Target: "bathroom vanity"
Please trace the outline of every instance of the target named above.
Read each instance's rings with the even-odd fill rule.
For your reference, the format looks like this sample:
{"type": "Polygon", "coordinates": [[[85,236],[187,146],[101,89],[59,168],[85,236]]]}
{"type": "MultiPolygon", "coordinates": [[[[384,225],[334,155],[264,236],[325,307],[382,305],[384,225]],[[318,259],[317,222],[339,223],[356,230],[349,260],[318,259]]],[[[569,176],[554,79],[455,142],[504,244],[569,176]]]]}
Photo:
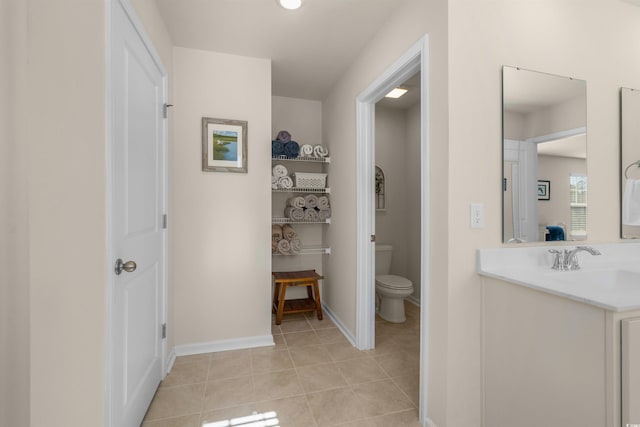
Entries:
{"type": "Polygon", "coordinates": [[[483,382],[483,425],[487,427],[523,426],[570,427],[617,427],[640,423],[640,243],[623,243],[593,246],[602,253],[599,257],[583,252],[578,254],[581,269],[574,271],[553,271],[554,256],[548,249],[563,250],[574,246],[556,246],[485,249],[478,250],[478,273],[482,276],[483,382]]]}

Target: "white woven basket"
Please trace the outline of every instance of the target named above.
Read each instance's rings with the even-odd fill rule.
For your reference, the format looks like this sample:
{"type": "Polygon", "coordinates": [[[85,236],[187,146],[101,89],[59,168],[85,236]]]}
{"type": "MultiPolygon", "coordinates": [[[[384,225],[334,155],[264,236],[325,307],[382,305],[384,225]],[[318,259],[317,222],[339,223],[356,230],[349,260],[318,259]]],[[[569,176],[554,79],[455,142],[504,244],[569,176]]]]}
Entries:
{"type": "Polygon", "coordinates": [[[295,172],[293,175],[295,182],[295,188],[305,188],[322,189],[326,187],[326,180],[327,174],[323,173],[313,173],[295,172]]]}

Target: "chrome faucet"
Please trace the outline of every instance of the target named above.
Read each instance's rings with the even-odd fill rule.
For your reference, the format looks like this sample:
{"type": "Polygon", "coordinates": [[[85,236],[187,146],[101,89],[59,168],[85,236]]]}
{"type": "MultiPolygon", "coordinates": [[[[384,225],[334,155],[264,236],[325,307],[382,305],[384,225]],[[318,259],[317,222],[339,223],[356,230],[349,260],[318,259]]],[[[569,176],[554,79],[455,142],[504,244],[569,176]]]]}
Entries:
{"type": "Polygon", "coordinates": [[[580,269],[577,256],[577,253],[584,250],[592,255],[601,255],[600,251],[594,248],[586,246],[578,246],[571,250],[563,249],[565,250],[560,250],[550,249],[549,252],[555,254],[554,262],[552,269],[560,271],[571,271],[580,269]]]}

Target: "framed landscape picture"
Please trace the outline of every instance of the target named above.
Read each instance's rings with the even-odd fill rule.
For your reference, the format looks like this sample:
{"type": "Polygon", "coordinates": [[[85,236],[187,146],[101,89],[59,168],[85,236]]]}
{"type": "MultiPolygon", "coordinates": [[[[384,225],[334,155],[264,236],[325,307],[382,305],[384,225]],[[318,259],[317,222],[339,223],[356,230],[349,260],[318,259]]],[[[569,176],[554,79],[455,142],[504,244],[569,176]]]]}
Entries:
{"type": "Polygon", "coordinates": [[[202,171],[234,172],[247,173],[247,121],[221,119],[202,117],[202,171]]]}
{"type": "Polygon", "coordinates": [[[538,184],[537,189],[538,200],[550,200],[550,181],[546,180],[538,180],[538,184]]]}

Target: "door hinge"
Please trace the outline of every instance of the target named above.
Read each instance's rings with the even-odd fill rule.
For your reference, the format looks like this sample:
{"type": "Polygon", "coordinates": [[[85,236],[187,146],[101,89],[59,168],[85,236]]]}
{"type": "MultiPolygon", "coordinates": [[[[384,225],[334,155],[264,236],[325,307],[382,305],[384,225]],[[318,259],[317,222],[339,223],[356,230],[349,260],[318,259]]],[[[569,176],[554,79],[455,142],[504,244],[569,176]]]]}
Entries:
{"type": "Polygon", "coordinates": [[[167,214],[163,214],[162,223],[162,227],[163,229],[167,229],[167,214]]]}
{"type": "Polygon", "coordinates": [[[165,104],[167,103],[163,104],[163,118],[167,118],[168,116],[168,108],[173,107],[173,104],[165,104]]]}
{"type": "Polygon", "coordinates": [[[165,339],[166,337],[166,323],[163,323],[162,326],[162,339],[165,339]]]}
{"type": "Polygon", "coordinates": [[[375,235],[371,235],[370,240],[371,242],[375,242],[376,241],[376,237],[375,235]]]}

